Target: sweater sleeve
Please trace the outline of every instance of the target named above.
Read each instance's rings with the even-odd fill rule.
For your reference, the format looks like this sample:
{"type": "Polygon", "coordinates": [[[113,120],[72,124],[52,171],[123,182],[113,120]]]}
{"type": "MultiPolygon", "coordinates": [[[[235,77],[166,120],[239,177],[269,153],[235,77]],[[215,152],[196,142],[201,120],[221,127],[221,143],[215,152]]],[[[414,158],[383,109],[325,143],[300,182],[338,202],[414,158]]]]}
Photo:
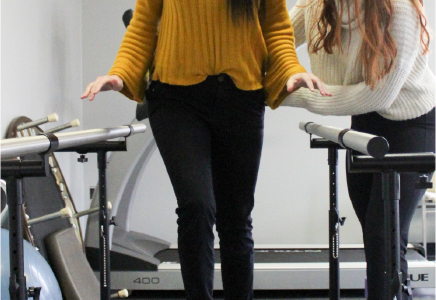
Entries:
{"type": "Polygon", "coordinates": [[[295,48],[297,48],[306,42],[305,19],[305,14],[306,0],[298,0],[295,6],[290,10],[289,15],[294,32],[295,42],[295,48]]]}
{"type": "MultiPolygon", "coordinates": [[[[420,25],[418,17],[412,3],[408,1],[396,1],[391,30],[392,35],[397,47],[397,54],[392,71],[388,74],[377,84],[373,90],[363,82],[352,85],[326,85],[327,89],[334,95],[330,97],[322,96],[317,92],[312,92],[307,89],[300,89],[287,97],[284,101],[282,105],[304,108],[314,113],[324,115],[353,115],[362,114],[375,111],[382,112],[393,104],[408,77],[412,72],[414,61],[420,53],[420,25]]],[[[325,68],[335,68],[335,66],[325,64],[325,68]]]]}
{"type": "Polygon", "coordinates": [[[268,53],[267,72],[264,78],[263,83],[267,96],[266,101],[270,107],[274,109],[278,107],[281,102],[288,93],[285,88],[288,80],[293,74],[307,72],[299,63],[295,49],[293,30],[287,9],[285,0],[272,0],[267,2],[265,17],[261,24],[262,30],[268,53]]]}
{"type": "Polygon", "coordinates": [[[130,99],[138,102],[142,102],[145,94],[145,84],[144,80],[147,72],[150,67],[157,42],[158,24],[162,11],[163,0],[137,0],[132,20],[129,25],[123,39],[114,63],[108,74],[111,75],[117,75],[124,81],[124,87],[120,92],[130,99]]]}

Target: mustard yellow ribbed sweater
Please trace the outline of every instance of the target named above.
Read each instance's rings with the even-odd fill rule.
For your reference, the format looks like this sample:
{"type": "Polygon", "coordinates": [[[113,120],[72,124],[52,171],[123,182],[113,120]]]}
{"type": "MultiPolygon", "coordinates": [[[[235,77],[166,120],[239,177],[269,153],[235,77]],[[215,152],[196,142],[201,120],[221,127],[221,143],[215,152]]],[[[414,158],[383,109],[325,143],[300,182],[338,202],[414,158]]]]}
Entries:
{"type": "Polygon", "coordinates": [[[285,0],[266,0],[266,16],[260,21],[256,14],[255,22],[245,21],[234,24],[228,12],[226,0],[137,0],[133,17],[122,41],[118,54],[109,74],[120,76],[124,82],[123,94],[134,101],[142,102],[145,91],[144,77],[148,70],[153,70],[153,80],[175,85],[192,85],[201,82],[209,75],[227,73],[233,80],[237,87],[243,90],[255,90],[264,87],[267,95],[266,102],[273,108],[277,107],[287,94],[284,89],[287,81],[293,74],[307,72],[299,63],[295,52],[293,31],[287,10],[285,0]]]}

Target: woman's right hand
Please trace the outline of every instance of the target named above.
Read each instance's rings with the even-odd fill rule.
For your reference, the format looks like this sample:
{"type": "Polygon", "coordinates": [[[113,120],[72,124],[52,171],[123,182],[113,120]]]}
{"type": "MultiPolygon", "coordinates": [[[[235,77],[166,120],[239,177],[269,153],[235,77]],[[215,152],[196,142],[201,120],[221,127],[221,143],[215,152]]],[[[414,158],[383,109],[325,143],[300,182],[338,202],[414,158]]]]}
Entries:
{"type": "Polygon", "coordinates": [[[119,91],[123,88],[123,80],[117,75],[107,75],[99,77],[95,80],[96,81],[90,83],[87,87],[84,93],[82,94],[81,99],[89,98],[90,101],[94,100],[96,94],[100,92],[101,91],[106,91],[110,90],[119,91]]]}

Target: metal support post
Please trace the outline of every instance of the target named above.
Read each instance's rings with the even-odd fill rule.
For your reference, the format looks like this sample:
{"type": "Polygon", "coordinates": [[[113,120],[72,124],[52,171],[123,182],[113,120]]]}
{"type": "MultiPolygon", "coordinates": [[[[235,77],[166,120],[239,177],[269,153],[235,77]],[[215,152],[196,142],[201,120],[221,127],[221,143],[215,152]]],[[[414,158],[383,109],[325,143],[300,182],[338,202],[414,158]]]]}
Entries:
{"type": "Polygon", "coordinates": [[[340,300],[340,284],[339,245],[339,227],[344,224],[345,218],[340,218],[339,216],[337,190],[338,192],[337,183],[337,174],[338,154],[338,150],[344,148],[333,142],[323,139],[311,139],[310,148],[317,148],[328,149],[329,180],[329,186],[330,184],[329,193],[330,204],[329,213],[329,300],[340,300]]]}
{"type": "Polygon", "coordinates": [[[47,176],[48,172],[48,164],[45,156],[42,161],[23,161],[18,159],[12,160],[6,160],[2,161],[1,178],[5,179],[7,187],[7,203],[9,211],[9,246],[10,268],[9,294],[11,300],[21,300],[28,299],[29,296],[35,298],[40,296],[31,292],[41,289],[32,287],[30,292],[28,293],[24,271],[23,227],[23,200],[22,185],[24,177],[36,177],[47,176]]]}
{"type": "Polygon", "coordinates": [[[100,202],[99,200],[100,208],[100,216],[99,220],[100,228],[99,248],[100,254],[99,258],[100,260],[100,280],[101,284],[100,287],[101,291],[100,295],[102,300],[109,300],[111,295],[110,282],[110,263],[109,240],[109,225],[107,205],[106,190],[106,184],[107,152],[103,150],[97,152],[98,163],[100,194],[100,202]]]}
{"type": "Polygon", "coordinates": [[[392,171],[382,172],[382,197],[384,204],[384,214],[385,252],[384,275],[384,287],[387,292],[384,295],[384,300],[392,300],[395,295],[397,300],[402,300],[402,278],[400,262],[400,248],[399,215],[400,187],[400,177],[398,172],[392,171]]]}
{"type": "Polygon", "coordinates": [[[26,278],[24,275],[24,261],[23,238],[23,221],[22,223],[23,212],[22,178],[10,177],[6,179],[8,196],[7,199],[9,210],[9,244],[10,266],[10,271],[9,292],[11,300],[18,300],[27,299],[27,293],[26,278]]]}

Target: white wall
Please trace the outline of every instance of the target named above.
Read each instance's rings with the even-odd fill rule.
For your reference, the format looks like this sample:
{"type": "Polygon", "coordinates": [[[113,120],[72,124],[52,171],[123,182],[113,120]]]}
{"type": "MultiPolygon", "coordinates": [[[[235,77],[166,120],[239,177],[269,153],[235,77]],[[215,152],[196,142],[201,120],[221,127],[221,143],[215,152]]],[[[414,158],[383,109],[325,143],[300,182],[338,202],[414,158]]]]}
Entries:
{"type": "MultiPolygon", "coordinates": [[[[2,0],[1,5],[1,17],[2,27],[1,36],[2,46],[1,59],[2,63],[1,118],[1,133],[3,138],[10,120],[18,116],[26,116],[32,119],[38,119],[55,112],[59,115],[59,125],[78,118],[82,121],[82,104],[79,99],[82,87],[82,18],[81,1],[57,0],[19,0],[2,0]]],[[[81,165],[75,162],[76,155],[63,153],[56,154],[69,188],[78,209],[83,209],[84,205],[82,196],[83,186],[83,169],[81,165]]],[[[47,129],[55,125],[42,125],[41,128],[47,129]]]]}
{"type": "MultiPolygon", "coordinates": [[[[83,1],[82,13],[83,19],[83,78],[82,83],[84,88],[98,76],[107,74],[114,60],[121,42],[125,29],[122,19],[122,15],[127,9],[134,8],[135,0],[116,1],[98,0],[92,1],[83,1]]],[[[118,93],[110,92],[99,94],[94,101],[90,102],[87,100],[83,101],[83,117],[85,129],[110,127],[129,124],[133,120],[136,106],[134,102],[129,100],[118,93]]],[[[85,198],[85,203],[89,206],[90,202],[89,195],[89,188],[96,185],[98,178],[96,155],[92,154],[88,156],[89,161],[84,166],[85,170],[83,179],[84,183],[84,189],[83,194],[85,198]]]]}
{"type": "MultiPolygon", "coordinates": [[[[328,177],[327,150],[309,150],[309,136],[298,129],[298,123],[303,120],[341,127],[350,127],[350,117],[323,117],[312,114],[304,110],[284,107],[274,111],[267,108],[264,147],[256,195],[256,204],[253,212],[255,240],[257,244],[327,244],[328,216],[328,177]]],[[[106,73],[112,64],[125,30],[121,18],[122,14],[126,9],[134,8],[134,0],[122,1],[96,0],[83,2],[83,85],[85,86],[97,76],[106,73]]],[[[140,188],[135,198],[130,229],[159,237],[176,244],[176,201],[160,155],[156,153],[150,161],[140,184],[140,188]]],[[[92,102],[85,102],[83,116],[85,128],[112,126],[129,123],[134,117],[135,103],[116,93],[102,93],[92,102]]],[[[339,207],[341,216],[347,216],[346,225],[341,228],[341,243],[361,243],[360,227],[347,195],[345,179],[344,152],[340,150],[339,177],[339,207]]],[[[89,193],[88,188],[95,185],[98,179],[94,161],[85,165],[84,182],[86,197],[89,193]]],[[[301,47],[298,52],[301,63],[310,71],[310,66],[305,47],[301,47]]],[[[287,0],[288,8],[292,7],[296,0],[287,0]]],[[[434,23],[434,13],[428,19],[434,23]]]]}
{"type": "Polygon", "coordinates": [[[436,2],[434,1],[424,1],[425,8],[427,20],[431,31],[430,30],[432,41],[431,39],[430,49],[431,53],[429,57],[429,64],[433,72],[434,73],[435,73],[436,65],[436,57],[435,53],[436,49],[435,41],[436,42],[435,38],[436,22],[436,2]]]}

